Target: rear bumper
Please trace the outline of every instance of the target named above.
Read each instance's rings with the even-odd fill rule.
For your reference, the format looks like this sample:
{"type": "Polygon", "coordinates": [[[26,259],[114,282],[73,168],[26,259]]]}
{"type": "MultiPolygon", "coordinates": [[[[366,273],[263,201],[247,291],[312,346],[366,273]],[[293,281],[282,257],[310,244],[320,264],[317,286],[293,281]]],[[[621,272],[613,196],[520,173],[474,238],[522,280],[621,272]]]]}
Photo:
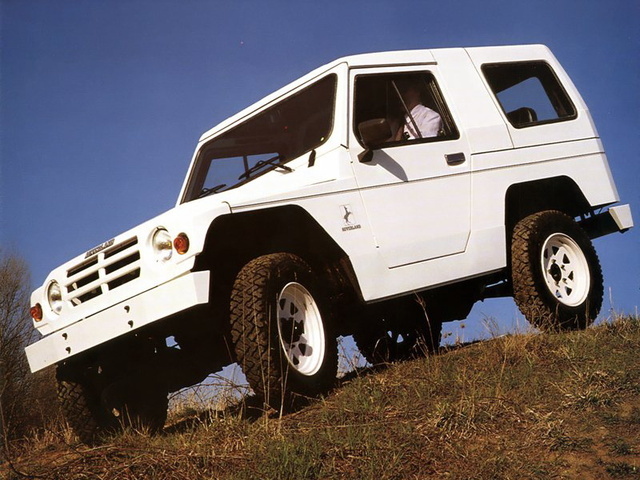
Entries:
{"type": "Polygon", "coordinates": [[[630,205],[626,204],[612,207],[604,212],[586,219],[580,223],[591,238],[596,238],[616,232],[625,232],[634,226],[630,205]]]}
{"type": "Polygon", "coordinates": [[[629,204],[612,207],[607,211],[611,216],[615,222],[619,230],[622,232],[626,231],[634,226],[631,210],[629,204]]]}
{"type": "Polygon", "coordinates": [[[170,316],[193,306],[208,302],[209,286],[209,271],[191,273],[184,275],[127,300],[51,334],[26,348],[26,354],[32,373],[67,359],[75,355],[163,318],[170,316]]]}

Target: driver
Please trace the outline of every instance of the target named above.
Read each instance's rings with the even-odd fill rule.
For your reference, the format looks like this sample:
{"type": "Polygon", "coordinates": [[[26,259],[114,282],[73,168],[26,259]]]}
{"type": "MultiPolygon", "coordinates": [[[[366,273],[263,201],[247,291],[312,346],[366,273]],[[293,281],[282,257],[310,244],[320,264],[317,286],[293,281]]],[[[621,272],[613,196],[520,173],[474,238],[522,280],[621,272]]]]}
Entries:
{"type": "Polygon", "coordinates": [[[403,79],[395,82],[400,93],[405,108],[405,114],[401,124],[394,137],[394,141],[409,140],[423,138],[433,137],[437,136],[442,127],[442,120],[439,114],[421,103],[420,83],[417,78],[411,78],[409,79],[403,79]]]}

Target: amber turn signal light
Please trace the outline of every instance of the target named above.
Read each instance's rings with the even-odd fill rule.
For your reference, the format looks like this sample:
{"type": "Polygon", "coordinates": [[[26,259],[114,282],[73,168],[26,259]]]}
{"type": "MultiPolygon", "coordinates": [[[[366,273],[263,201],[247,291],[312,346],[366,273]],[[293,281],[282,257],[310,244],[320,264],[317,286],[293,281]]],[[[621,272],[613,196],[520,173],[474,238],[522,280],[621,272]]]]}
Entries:
{"type": "Polygon", "coordinates": [[[189,246],[189,239],[185,233],[181,233],[177,235],[173,242],[174,248],[178,254],[183,255],[188,252],[189,246]]]}
{"type": "Polygon", "coordinates": [[[30,308],[30,314],[33,319],[37,322],[41,321],[43,318],[43,313],[41,305],[38,302],[36,305],[30,308]]]}

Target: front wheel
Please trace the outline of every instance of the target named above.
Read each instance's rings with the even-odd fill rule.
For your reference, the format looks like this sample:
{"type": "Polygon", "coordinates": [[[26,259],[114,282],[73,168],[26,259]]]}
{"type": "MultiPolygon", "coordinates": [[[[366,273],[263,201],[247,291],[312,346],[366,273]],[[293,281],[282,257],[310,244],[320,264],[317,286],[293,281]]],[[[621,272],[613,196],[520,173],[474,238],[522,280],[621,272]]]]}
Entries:
{"type": "Polygon", "coordinates": [[[511,249],[512,279],[515,302],[529,322],[542,329],[585,329],[597,316],[602,305],[603,289],[603,281],[601,269],[597,255],[588,236],[572,218],[558,211],[543,211],[529,216],[520,221],[514,229],[511,249]]]}
{"type": "Polygon", "coordinates": [[[101,408],[99,394],[88,385],[74,381],[58,380],[57,393],[61,408],[72,430],[84,444],[93,444],[103,434],[115,431],[118,426],[116,418],[108,412],[101,408]]]}
{"type": "Polygon", "coordinates": [[[315,396],[328,390],[335,381],[337,369],[337,342],[329,327],[329,306],[310,267],[299,257],[285,253],[277,253],[256,258],[243,267],[237,276],[232,290],[230,314],[232,339],[238,360],[254,392],[269,406],[276,409],[290,405],[296,396],[315,396]]]}
{"type": "Polygon", "coordinates": [[[63,412],[72,429],[83,443],[95,444],[103,435],[113,433],[124,427],[133,427],[152,434],[161,431],[166,419],[168,402],[166,389],[158,381],[140,376],[131,376],[112,383],[103,379],[97,374],[76,375],[69,377],[62,375],[58,370],[58,398],[63,412]]]}

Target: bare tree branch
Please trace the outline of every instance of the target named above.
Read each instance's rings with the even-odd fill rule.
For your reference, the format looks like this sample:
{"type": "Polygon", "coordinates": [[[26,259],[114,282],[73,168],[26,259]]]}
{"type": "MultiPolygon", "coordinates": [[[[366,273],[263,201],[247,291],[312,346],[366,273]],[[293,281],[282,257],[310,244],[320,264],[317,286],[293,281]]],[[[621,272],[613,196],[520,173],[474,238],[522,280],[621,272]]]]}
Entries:
{"type": "Polygon", "coordinates": [[[12,439],[23,437],[32,430],[42,425],[41,407],[49,405],[49,410],[55,395],[52,382],[44,375],[34,375],[30,373],[24,350],[24,348],[36,338],[37,334],[29,317],[30,278],[29,269],[25,260],[15,253],[6,251],[0,247],[0,434],[5,445],[12,439]]]}

